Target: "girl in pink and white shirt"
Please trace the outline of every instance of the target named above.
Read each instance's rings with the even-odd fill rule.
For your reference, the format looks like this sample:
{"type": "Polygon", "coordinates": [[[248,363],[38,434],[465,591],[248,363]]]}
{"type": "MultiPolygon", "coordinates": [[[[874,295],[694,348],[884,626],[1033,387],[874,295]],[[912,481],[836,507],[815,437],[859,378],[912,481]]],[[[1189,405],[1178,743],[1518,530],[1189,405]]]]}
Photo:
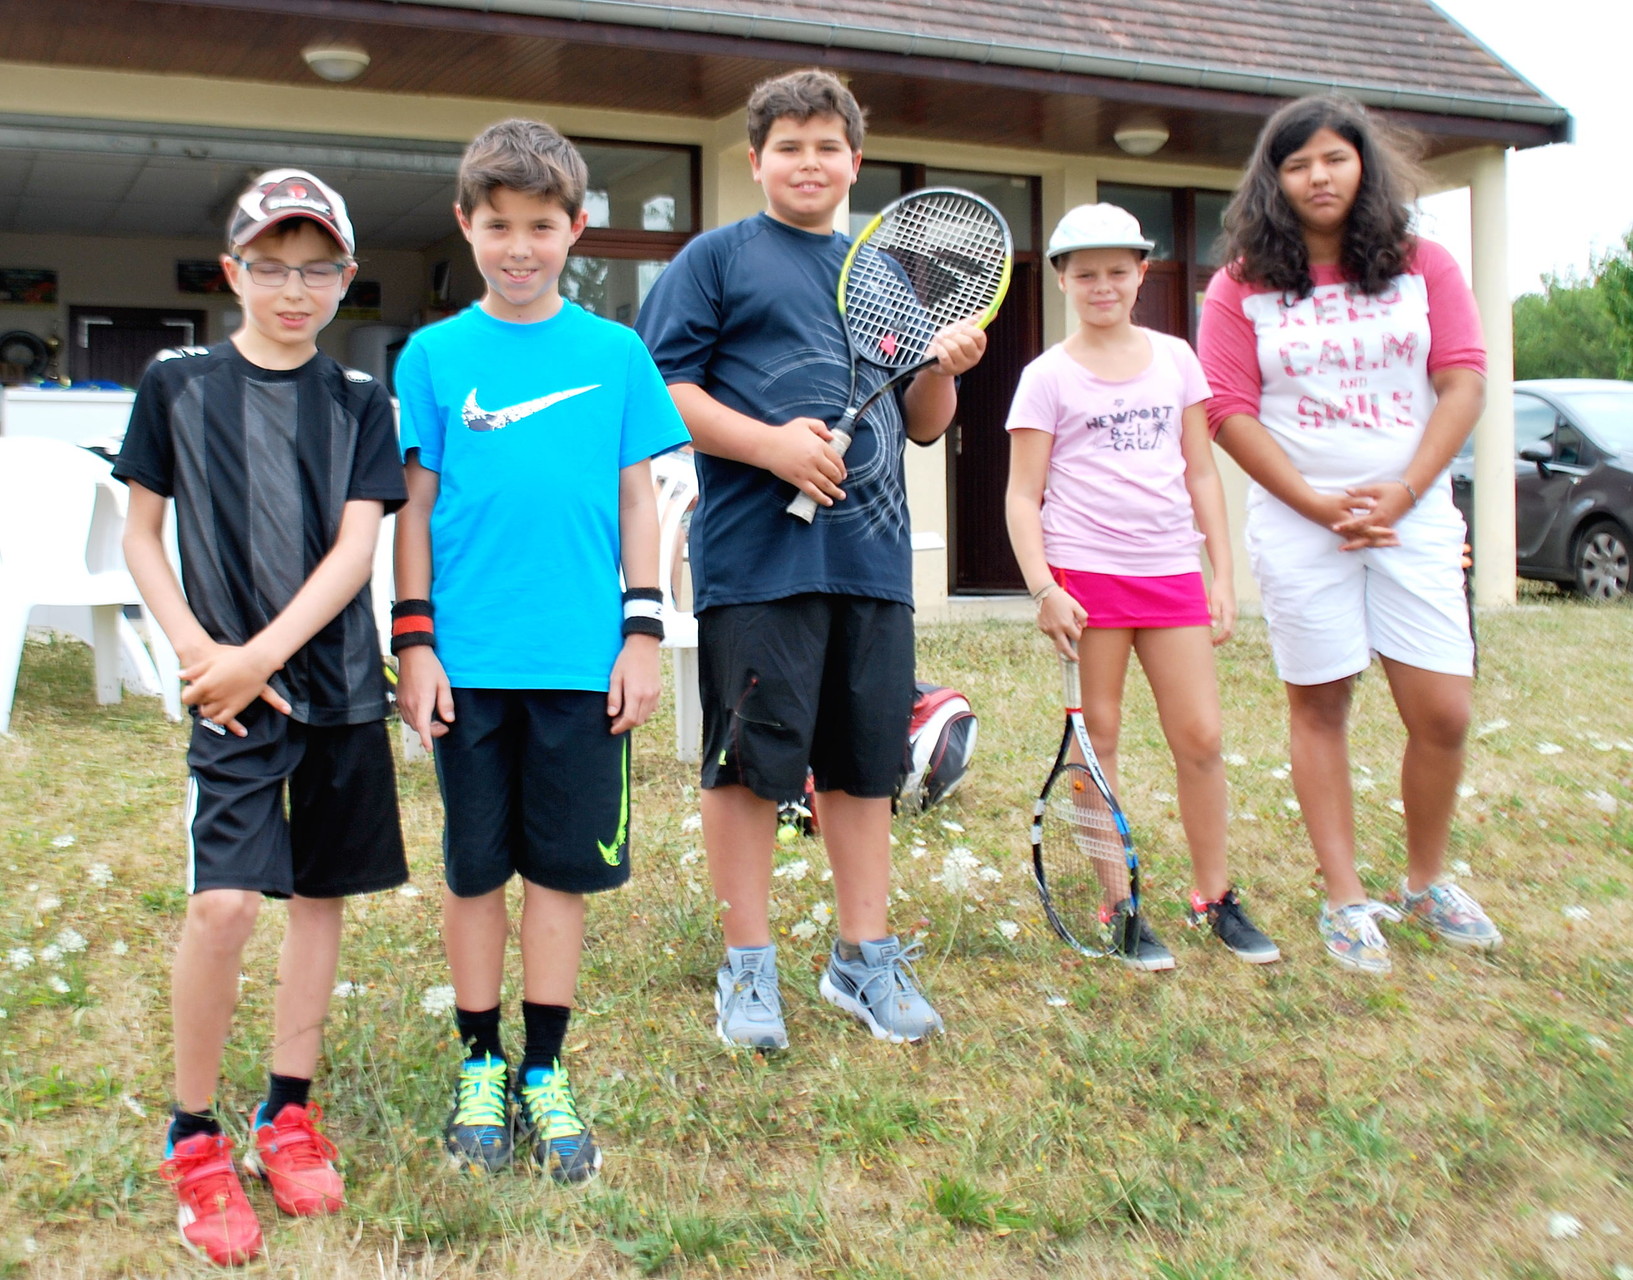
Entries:
{"type": "Polygon", "coordinates": [[[1470,715],[1474,649],[1461,563],[1465,524],[1453,504],[1445,471],[1483,409],[1485,354],[1473,297],[1446,250],[1407,231],[1413,172],[1393,134],[1357,104],[1344,98],[1308,98],[1287,105],[1269,119],[1226,216],[1227,261],[1207,290],[1198,348],[1214,393],[1207,410],[1220,444],[1252,479],[1245,534],[1278,669],[1289,697],[1292,779],[1328,891],[1319,926],[1328,951],[1345,966],[1385,973],[1391,961],[1376,919],[1401,919],[1393,908],[1371,901],[1357,874],[1346,722],[1355,678],[1379,654],[1408,738],[1401,774],[1409,862],[1400,898],[1407,911],[1449,942],[1489,950],[1502,938],[1473,898],[1441,877],[1470,715]]]}
{"type": "MultiPolygon", "coordinates": [[[[1007,423],[1012,445],[1006,511],[1012,546],[1038,609],[1038,625],[1065,657],[1080,656],[1082,709],[1091,741],[1114,790],[1123,687],[1130,653],[1139,655],[1176,765],[1179,806],[1192,860],[1191,914],[1243,960],[1262,964],[1279,959],[1279,949],[1249,921],[1226,874],[1227,801],[1212,645],[1230,637],[1236,609],[1224,497],[1212,454],[1204,403],[1211,394],[1196,357],[1185,341],[1135,326],[1130,319],[1152,246],[1131,214],[1108,204],[1070,210],[1051,237],[1048,253],[1081,324],[1073,335],[1032,362],[1022,374],[1007,423]],[[1197,549],[1205,544],[1213,571],[1212,587],[1204,586],[1197,549]]],[[[1126,902],[1107,902],[1102,913],[1125,964],[1140,970],[1172,969],[1174,960],[1138,912],[1138,931],[1127,929],[1126,902]]]]}

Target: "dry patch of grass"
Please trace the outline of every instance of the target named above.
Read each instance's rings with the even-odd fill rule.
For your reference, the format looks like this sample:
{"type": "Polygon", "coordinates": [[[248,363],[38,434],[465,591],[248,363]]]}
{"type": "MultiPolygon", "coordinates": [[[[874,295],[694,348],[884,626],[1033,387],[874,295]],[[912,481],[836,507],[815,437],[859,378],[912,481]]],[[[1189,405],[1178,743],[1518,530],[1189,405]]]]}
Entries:
{"type": "MultiPolygon", "coordinates": [[[[1320,953],[1312,860],[1290,797],[1282,700],[1257,623],[1221,654],[1236,877],[1287,959],[1264,971],[1242,966],[1180,924],[1188,873],[1170,769],[1147,692],[1131,679],[1122,771],[1157,928],[1180,957],[1175,975],[1145,978],[1071,956],[1048,932],[1029,880],[1028,809],[1058,734],[1053,662],[1029,627],[999,623],[923,630],[920,673],[966,690],[982,719],[978,770],[950,805],[898,826],[896,924],[926,941],[921,975],[948,1020],[949,1036],[917,1050],[880,1045],[815,996],[832,898],[818,841],[779,846],[774,890],[793,1052],[775,1061],[727,1055],[713,1038],[710,991],[719,942],[697,833],[691,771],[668,758],[668,719],[642,731],[635,810],[636,880],[595,904],[572,1050],[582,1099],[609,1153],[602,1180],[570,1194],[523,1170],[483,1181],[448,1172],[439,1147],[456,1044],[431,991],[447,982],[437,935],[440,811],[428,764],[401,771],[403,811],[417,893],[354,901],[319,1089],[350,1180],[348,1210],[330,1221],[280,1222],[262,1191],[251,1189],[268,1229],[267,1275],[395,1277],[717,1275],[887,1280],[993,1277],[1395,1277],[1610,1278],[1633,1266],[1633,674],[1627,660],[1633,612],[1532,596],[1522,609],[1482,616],[1477,728],[1452,854],[1510,942],[1492,959],[1463,956],[1397,927],[1395,974],[1379,981],[1339,970],[1320,953]],[[940,873],[958,849],[990,871],[952,893],[940,873]]],[[[0,1276],[203,1275],[174,1243],[170,1194],[153,1176],[169,1089],[167,962],[180,921],[182,734],[145,701],[96,708],[87,653],[76,645],[30,646],[13,729],[0,758],[0,1276]]],[[[1401,736],[1380,677],[1359,689],[1353,759],[1365,879],[1379,896],[1393,888],[1403,861],[1397,775],[1401,736]]],[[[271,904],[250,952],[221,1102],[239,1116],[263,1087],[280,909],[271,904]]]]}

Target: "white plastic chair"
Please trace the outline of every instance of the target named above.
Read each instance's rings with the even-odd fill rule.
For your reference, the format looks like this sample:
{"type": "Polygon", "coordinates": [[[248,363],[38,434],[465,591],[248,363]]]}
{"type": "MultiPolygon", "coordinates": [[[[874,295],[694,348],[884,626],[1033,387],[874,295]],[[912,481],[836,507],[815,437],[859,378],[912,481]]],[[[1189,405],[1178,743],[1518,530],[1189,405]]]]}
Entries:
{"type": "Polygon", "coordinates": [[[698,483],[693,459],[687,452],[675,451],[653,458],[650,465],[657,492],[660,533],[659,568],[665,636],[663,647],[672,651],[674,659],[676,754],[681,761],[696,762],[701,759],[702,715],[698,668],[698,625],[694,613],[679,608],[674,600],[685,542],[685,515],[698,497],[698,483]]]}
{"type": "MultiPolygon", "coordinates": [[[[97,700],[105,705],[121,699],[121,644],[127,649],[133,632],[123,617],[123,606],[142,603],[121,552],[126,496],[106,463],[77,446],[48,438],[0,437],[0,734],[8,732],[16,681],[31,613],[40,606],[89,606],[91,613],[91,641],[95,657],[97,700]]],[[[169,718],[181,719],[180,686],[177,657],[159,628],[149,627],[154,677],[169,718]]],[[[134,651],[124,661],[137,661],[134,651]]]]}

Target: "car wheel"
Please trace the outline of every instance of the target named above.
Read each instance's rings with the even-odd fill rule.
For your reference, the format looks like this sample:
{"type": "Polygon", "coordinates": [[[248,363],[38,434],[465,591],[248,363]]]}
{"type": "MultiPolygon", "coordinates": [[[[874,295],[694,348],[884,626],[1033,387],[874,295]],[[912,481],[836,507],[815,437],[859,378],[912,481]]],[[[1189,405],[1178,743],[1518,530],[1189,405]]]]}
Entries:
{"type": "Polygon", "coordinates": [[[1622,598],[1629,590],[1630,566],[1628,537],[1614,522],[1603,521],[1590,526],[1578,536],[1573,556],[1574,585],[1579,594],[1593,599],[1612,600],[1622,598]]]}

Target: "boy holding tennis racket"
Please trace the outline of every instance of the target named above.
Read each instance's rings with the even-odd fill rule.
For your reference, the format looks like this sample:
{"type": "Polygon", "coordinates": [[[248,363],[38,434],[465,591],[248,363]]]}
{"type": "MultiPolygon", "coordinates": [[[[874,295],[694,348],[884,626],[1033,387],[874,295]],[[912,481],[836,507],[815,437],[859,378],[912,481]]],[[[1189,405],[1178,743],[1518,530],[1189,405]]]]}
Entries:
{"type": "Polygon", "coordinates": [[[353,229],[340,195],[305,171],[276,169],[257,178],[233,205],[222,269],[243,311],[242,325],[225,343],[162,352],[144,374],[114,473],[131,488],[124,554],[145,601],[179,655],[195,715],[188,752],[186,916],[171,973],[176,1096],[160,1172],[177,1193],[180,1234],[187,1249],[220,1265],[243,1265],[262,1250],[262,1234],[212,1102],[238,992],[242,956],[264,897],[288,899],[279,966],[268,1093],[253,1114],[245,1169],[267,1179],[279,1210],[301,1216],[335,1212],[344,1200],[334,1144],[316,1128],[321,1112],[308,1098],[337,971],[344,897],[394,887],[407,878],[385,714],[388,707],[368,586],[382,514],[403,504],[404,490],[388,393],[368,375],[344,369],[315,345],[357,269],[353,229]],[[165,547],[166,498],[172,498],[182,566],[178,582],[165,547]]]}
{"type": "Polygon", "coordinates": [[[546,123],[511,119],[488,128],[468,146],[459,170],[456,215],[487,289],[479,304],[413,335],[396,368],[409,501],[398,520],[393,648],[400,656],[399,706],[435,760],[445,811],[444,941],[454,987],[456,1027],[465,1049],[444,1144],[458,1165],[492,1171],[510,1163],[514,1134],[558,1183],[594,1177],[602,1158],[560,1060],[579,971],[587,895],[615,888],[629,879],[629,734],[652,714],[659,696],[658,521],[648,459],[685,443],[687,435],[643,346],[629,329],[590,314],[562,297],[559,278],[585,224],[586,163],[575,147],[546,123]],[[522,877],[523,1053],[514,1073],[500,1040],[500,999],[508,921],[505,886],[516,873],[522,877]],[[545,501],[540,477],[555,477],[545,501]]]}
{"type": "Polygon", "coordinates": [[[967,322],[942,330],[930,349],[939,362],[866,414],[842,463],[827,424],[845,406],[851,365],[835,296],[850,240],[834,231],[834,219],[858,174],[864,130],[862,111],[844,85],[826,72],[801,71],[761,83],[748,101],[750,164],[767,200],[765,212],[695,238],[659,278],[637,321],[697,445],[701,495],[689,542],[699,624],[704,733],[702,810],[705,845],[727,947],[716,986],[717,1033],[728,1045],[780,1051],[787,1043],[768,914],[777,799],[802,792],[808,766],[814,772],[819,814],[833,869],[840,933],[819,986],[822,995],[892,1042],[916,1041],[941,1029],[941,1019],[917,988],[911,967],[919,946],[902,944],[888,927],[891,796],[902,774],[913,692],[911,553],[902,468],[905,439],[928,444],[945,432],[957,404],[954,377],[973,367],[985,350],[985,334],[967,322]],[[798,491],[823,507],[809,526],[784,511],[798,491]]]}

